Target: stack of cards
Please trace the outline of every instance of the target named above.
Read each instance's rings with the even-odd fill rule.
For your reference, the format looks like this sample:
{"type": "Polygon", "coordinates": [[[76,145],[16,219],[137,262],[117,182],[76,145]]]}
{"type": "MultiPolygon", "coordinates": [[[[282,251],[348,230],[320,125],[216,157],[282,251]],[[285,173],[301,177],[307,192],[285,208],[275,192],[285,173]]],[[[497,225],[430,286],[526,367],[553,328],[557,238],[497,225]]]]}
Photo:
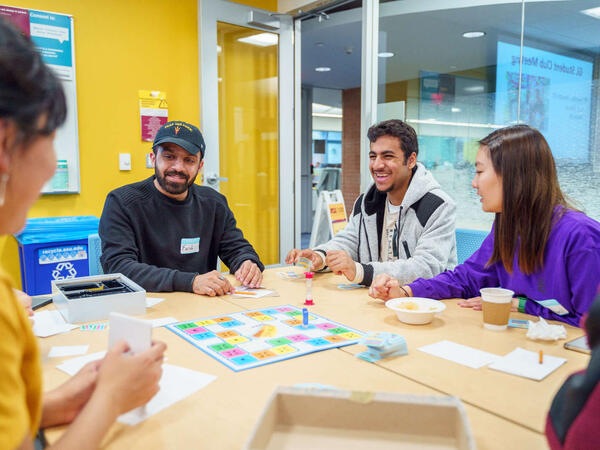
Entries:
{"type": "Polygon", "coordinates": [[[405,355],[408,353],[406,341],[402,336],[393,333],[383,332],[369,332],[359,343],[367,346],[367,350],[356,355],[358,357],[369,362],[375,362],[386,358],[405,355]]]}
{"type": "Polygon", "coordinates": [[[309,271],[312,265],[312,262],[310,258],[305,257],[302,257],[298,258],[297,264],[302,267],[306,270],[309,271]]]}
{"type": "Polygon", "coordinates": [[[108,323],[101,323],[99,324],[93,324],[81,325],[80,328],[81,331],[101,331],[107,329],[108,329],[108,323]]]}
{"type": "Polygon", "coordinates": [[[293,271],[286,271],[284,272],[278,272],[278,276],[281,278],[286,279],[299,279],[303,278],[303,276],[293,271]]]}
{"type": "Polygon", "coordinates": [[[347,290],[359,289],[363,287],[365,287],[361,285],[356,283],[341,283],[343,284],[339,284],[336,286],[340,289],[347,290]]]}

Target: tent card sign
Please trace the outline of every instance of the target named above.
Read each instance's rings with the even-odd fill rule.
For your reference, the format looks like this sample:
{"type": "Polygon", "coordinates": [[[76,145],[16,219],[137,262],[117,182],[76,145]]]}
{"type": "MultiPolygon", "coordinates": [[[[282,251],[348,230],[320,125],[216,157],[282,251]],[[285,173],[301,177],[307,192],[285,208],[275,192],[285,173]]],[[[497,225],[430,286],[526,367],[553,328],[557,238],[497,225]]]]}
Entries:
{"type": "Polygon", "coordinates": [[[167,326],[170,330],[233,370],[239,371],[323,350],[354,344],[365,335],[360,331],[356,330],[312,313],[308,315],[308,325],[303,325],[301,308],[289,305],[285,305],[264,309],[260,309],[181,322],[167,326]]]}

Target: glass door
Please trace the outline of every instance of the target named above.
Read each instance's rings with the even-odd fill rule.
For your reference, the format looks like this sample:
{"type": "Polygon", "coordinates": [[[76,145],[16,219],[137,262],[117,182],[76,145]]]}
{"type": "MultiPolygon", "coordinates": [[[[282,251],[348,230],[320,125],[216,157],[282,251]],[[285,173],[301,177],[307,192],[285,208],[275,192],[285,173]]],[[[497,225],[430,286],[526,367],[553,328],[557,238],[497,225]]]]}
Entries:
{"type": "Polygon", "coordinates": [[[293,247],[294,223],[293,174],[294,170],[292,113],[293,109],[293,54],[291,18],[238,4],[214,0],[201,2],[199,36],[201,52],[201,67],[202,127],[207,143],[203,182],[225,195],[245,236],[254,247],[265,265],[279,264],[283,259],[286,252],[293,247]]]}

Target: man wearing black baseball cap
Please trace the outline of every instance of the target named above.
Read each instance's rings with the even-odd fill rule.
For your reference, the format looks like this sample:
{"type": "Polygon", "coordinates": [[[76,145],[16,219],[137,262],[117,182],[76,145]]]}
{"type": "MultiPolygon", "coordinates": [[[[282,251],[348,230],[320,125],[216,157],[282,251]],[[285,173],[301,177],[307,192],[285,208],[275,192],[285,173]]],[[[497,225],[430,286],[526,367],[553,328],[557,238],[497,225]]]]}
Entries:
{"type": "Polygon", "coordinates": [[[211,188],[193,184],[203,164],[205,145],[201,132],[193,125],[179,120],[165,123],[158,131],[153,143],[153,152],[150,156],[155,169],[155,175],[145,180],[115,189],[108,195],[100,221],[99,233],[102,241],[101,262],[105,273],[122,273],[149,291],[185,291],[212,296],[230,293],[234,290],[228,280],[216,271],[217,258],[221,259],[244,286],[260,287],[264,267],[254,249],[244,238],[224,196],[211,188]]]}

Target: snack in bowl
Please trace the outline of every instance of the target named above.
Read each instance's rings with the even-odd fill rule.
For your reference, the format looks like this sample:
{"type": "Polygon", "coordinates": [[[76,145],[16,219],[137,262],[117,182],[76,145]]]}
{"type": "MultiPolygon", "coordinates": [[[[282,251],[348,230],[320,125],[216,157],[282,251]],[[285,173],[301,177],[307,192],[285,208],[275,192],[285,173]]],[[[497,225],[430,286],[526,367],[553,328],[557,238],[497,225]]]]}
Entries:
{"type": "Polygon", "coordinates": [[[427,298],[411,297],[410,299],[404,298],[397,298],[391,299],[386,302],[386,307],[394,311],[400,321],[409,324],[426,324],[431,322],[436,314],[440,313],[447,307],[443,302],[427,298]]]}

